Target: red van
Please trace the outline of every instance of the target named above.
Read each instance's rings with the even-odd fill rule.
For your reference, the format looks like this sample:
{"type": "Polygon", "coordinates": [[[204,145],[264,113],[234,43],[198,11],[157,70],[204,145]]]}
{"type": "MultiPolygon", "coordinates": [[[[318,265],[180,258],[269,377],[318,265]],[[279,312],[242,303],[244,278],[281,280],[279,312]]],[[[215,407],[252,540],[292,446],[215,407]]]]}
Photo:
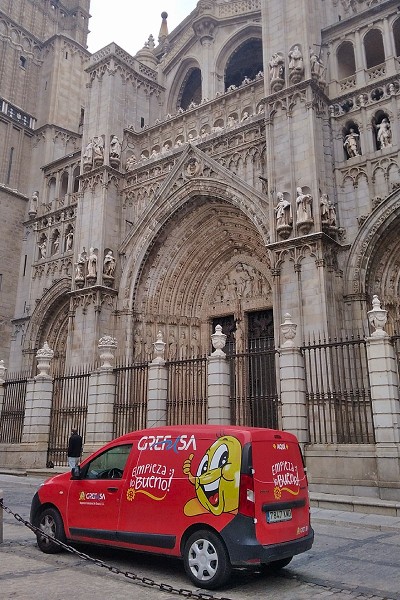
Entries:
{"type": "MultiPolygon", "coordinates": [[[[53,537],[63,541],[85,542],[182,557],[187,575],[195,585],[213,590],[227,582],[233,565],[252,567],[268,564],[273,570],[287,566],[293,556],[311,548],[315,534],[311,528],[307,479],[300,449],[295,436],[281,431],[249,427],[200,425],[163,427],[133,432],[114,440],[87,458],[70,472],[54,476],[42,485],[32,500],[31,523],[53,537]]],[[[59,551],[59,546],[38,532],[37,543],[42,552],[51,553],[59,551]]]]}

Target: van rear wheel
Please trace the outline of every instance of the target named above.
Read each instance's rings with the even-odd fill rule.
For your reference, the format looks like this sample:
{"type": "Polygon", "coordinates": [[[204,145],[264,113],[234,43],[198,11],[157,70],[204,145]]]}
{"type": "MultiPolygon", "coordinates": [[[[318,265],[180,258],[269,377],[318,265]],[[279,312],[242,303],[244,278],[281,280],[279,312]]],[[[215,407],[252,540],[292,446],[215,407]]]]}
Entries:
{"type": "Polygon", "coordinates": [[[48,536],[41,535],[38,531],[36,535],[38,546],[42,552],[50,554],[58,553],[62,551],[61,547],[49,538],[54,538],[62,542],[66,540],[63,522],[61,516],[57,510],[53,508],[46,508],[41,514],[38,521],[38,528],[48,536]]]}
{"type": "Polygon", "coordinates": [[[229,579],[232,569],[227,550],[224,544],[218,535],[210,531],[204,530],[200,530],[189,537],[185,545],[183,558],[186,573],[194,584],[205,589],[215,589],[222,586],[229,579]]]}

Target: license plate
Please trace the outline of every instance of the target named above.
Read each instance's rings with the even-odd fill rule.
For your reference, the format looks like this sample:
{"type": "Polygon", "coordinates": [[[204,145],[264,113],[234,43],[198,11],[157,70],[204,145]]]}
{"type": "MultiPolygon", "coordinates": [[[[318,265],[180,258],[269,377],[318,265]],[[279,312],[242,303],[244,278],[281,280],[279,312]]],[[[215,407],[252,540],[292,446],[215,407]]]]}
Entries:
{"type": "Polygon", "coordinates": [[[270,523],[274,523],[288,521],[292,519],[292,510],[290,509],[283,509],[279,510],[272,510],[267,512],[267,522],[270,523]]]}

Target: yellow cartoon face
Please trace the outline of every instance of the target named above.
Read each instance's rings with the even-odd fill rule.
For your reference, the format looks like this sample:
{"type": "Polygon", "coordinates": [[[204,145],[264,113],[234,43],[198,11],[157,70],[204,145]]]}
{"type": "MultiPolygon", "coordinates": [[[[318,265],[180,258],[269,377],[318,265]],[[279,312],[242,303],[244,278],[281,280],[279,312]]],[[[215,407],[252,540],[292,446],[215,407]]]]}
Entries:
{"type": "MultiPolygon", "coordinates": [[[[236,438],[229,436],[223,436],[213,443],[202,458],[199,465],[195,476],[189,478],[195,486],[197,500],[205,509],[215,515],[219,515],[224,512],[231,512],[238,509],[238,499],[241,461],[241,444],[236,438]]],[[[197,503],[189,502],[185,509],[186,514],[199,514],[195,507],[197,503]]],[[[189,474],[189,465],[187,460],[185,472],[189,474]]]]}

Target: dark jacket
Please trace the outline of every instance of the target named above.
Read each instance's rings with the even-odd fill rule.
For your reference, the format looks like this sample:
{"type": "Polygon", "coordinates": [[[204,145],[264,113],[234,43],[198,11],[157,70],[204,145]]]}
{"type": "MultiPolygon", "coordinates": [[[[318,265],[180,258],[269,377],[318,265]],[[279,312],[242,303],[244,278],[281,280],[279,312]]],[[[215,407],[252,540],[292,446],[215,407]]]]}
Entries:
{"type": "Polygon", "coordinates": [[[74,433],[69,437],[67,456],[72,457],[79,457],[81,456],[82,448],[82,438],[78,433],[74,433]]]}

